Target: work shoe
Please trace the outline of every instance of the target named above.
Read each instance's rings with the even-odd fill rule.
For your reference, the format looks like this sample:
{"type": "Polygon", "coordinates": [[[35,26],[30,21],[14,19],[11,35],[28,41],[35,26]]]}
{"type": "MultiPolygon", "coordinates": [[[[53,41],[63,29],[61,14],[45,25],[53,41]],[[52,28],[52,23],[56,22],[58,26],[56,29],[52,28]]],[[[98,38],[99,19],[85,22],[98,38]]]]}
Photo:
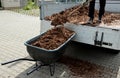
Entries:
{"type": "Polygon", "coordinates": [[[101,23],[103,21],[101,20],[97,20],[96,24],[97,23],[101,23]]]}
{"type": "Polygon", "coordinates": [[[99,16],[97,22],[97,23],[101,23],[102,22],[101,18],[102,20],[102,16],[99,16]]]}
{"type": "Polygon", "coordinates": [[[93,24],[93,19],[91,17],[87,22],[87,24],[93,24]]]}

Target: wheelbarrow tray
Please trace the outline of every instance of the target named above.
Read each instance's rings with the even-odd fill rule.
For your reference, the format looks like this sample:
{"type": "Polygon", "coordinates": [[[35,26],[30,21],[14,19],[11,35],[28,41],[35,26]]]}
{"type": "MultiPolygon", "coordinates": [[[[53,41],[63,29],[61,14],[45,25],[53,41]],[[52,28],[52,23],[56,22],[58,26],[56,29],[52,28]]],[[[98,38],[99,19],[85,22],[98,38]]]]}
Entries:
{"type": "Polygon", "coordinates": [[[32,58],[37,61],[40,61],[45,64],[50,64],[56,62],[65,51],[66,47],[67,46],[69,41],[75,36],[75,33],[67,40],[61,45],[57,48],[52,50],[49,50],[35,46],[31,45],[31,43],[35,42],[37,40],[43,35],[47,32],[45,32],[29,40],[24,43],[26,45],[27,51],[32,58]]]}

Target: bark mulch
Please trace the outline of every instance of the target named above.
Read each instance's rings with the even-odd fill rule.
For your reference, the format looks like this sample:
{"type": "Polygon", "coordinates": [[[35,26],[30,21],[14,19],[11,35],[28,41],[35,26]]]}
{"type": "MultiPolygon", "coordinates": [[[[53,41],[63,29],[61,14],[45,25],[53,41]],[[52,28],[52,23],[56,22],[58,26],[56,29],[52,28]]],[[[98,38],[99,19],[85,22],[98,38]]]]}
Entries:
{"type": "MultiPolygon", "coordinates": [[[[88,15],[89,9],[88,7],[84,7],[74,6],[74,7],[67,9],[58,13],[54,14],[50,16],[45,17],[46,20],[52,21],[51,24],[52,25],[57,26],[58,25],[62,25],[67,22],[77,24],[82,24],[86,22],[87,22],[88,18],[89,19],[88,15]]],[[[115,13],[105,12],[105,13],[102,19],[104,24],[111,25],[113,22],[115,25],[118,24],[119,26],[120,23],[118,23],[116,22],[120,22],[120,21],[117,20],[120,20],[120,14],[119,13],[115,13]]],[[[95,15],[94,23],[97,23],[98,17],[98,13],[99,13],[96,9],[95,12],[94,17],[95,15]]]]}
{"type": "Polygon", "coordinates": [[[80,60],[72,58],[67,56],[63,56],[59,61],[61,63],[66,65],[66,67],[67,65],[70,70],[72,75],[76,77],[77,78],[117,78],[117,73],[118,71],[108,68],[98,65],[85,61],[80,60]]]}
{"type": "Polygon", "coordinates": [[[55,27],[49,30],[42,36],[36,41],[31,44],[34,46],[36,46],[42,48],[49,49],[47,50],[52,50],[57,48],[72,36],[74,32],[62,26],[58,27],[55,27]]]}

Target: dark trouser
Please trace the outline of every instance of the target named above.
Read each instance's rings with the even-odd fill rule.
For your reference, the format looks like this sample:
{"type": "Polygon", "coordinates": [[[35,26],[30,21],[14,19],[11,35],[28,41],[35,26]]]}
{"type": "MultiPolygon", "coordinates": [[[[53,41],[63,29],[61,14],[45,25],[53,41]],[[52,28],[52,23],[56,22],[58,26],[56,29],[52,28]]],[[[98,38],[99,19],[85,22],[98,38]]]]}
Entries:
{"type": "Polygon", "coordinates": [[[1,2],[1,0],[0,1],[0,7],[2,7],[1,2]]]}
{"type": "MultiPolygon", "coordinates": [[[[101,20],[103,13],[104,15],[105,9],[106,0],[99,0],[100,7],[99,10],[99,17],[101,20]]],[[[95,0],[93,0],[90,2],[89,9],[89,15],[88,16],[93,19],[94,19],[94,15],[95,5],[95,0]]]]}

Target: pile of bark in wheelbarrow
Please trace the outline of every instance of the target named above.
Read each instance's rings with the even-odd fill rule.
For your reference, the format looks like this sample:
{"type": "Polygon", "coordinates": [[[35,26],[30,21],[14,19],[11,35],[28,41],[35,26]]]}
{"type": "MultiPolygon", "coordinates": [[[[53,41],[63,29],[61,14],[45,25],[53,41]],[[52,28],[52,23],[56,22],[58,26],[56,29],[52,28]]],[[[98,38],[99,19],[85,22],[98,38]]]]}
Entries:
{"type": "MultiPolygon", "coordinates": [[[[67,22],[77,24],[81,24],[85,22],[88,22],[86,21],[90,18],[88,16],[89,8],[87,7],[74,6],[74,7],[67,9],[58,13],[54,14],[50,16],[46,16],[45,19],[53,22],[51,22],[51,25],[56,25],[54,26],[61,25],[62,25],[67,22]]],[[[112,24],[119,25],[120,23],[119,24],[120,20],[120,14],[119,13],[115,13],[105,12],[105,13],[102,19],[104,24],[111,25],[112,24]]],[[[95,18],[94,23],[96,23],[96,21],[98,18],[98,12],[99,11],[95,10],[95,18]]]]}
{"type": "Polygon", "coordinates": [[[75,32],[68,29],[62,26],[58,27],[55,27],[49,30],[36,41],[31,44],[34,46],[35,46],[49,50],[52,50],[57,48],[70,38],[75,32]]]}

